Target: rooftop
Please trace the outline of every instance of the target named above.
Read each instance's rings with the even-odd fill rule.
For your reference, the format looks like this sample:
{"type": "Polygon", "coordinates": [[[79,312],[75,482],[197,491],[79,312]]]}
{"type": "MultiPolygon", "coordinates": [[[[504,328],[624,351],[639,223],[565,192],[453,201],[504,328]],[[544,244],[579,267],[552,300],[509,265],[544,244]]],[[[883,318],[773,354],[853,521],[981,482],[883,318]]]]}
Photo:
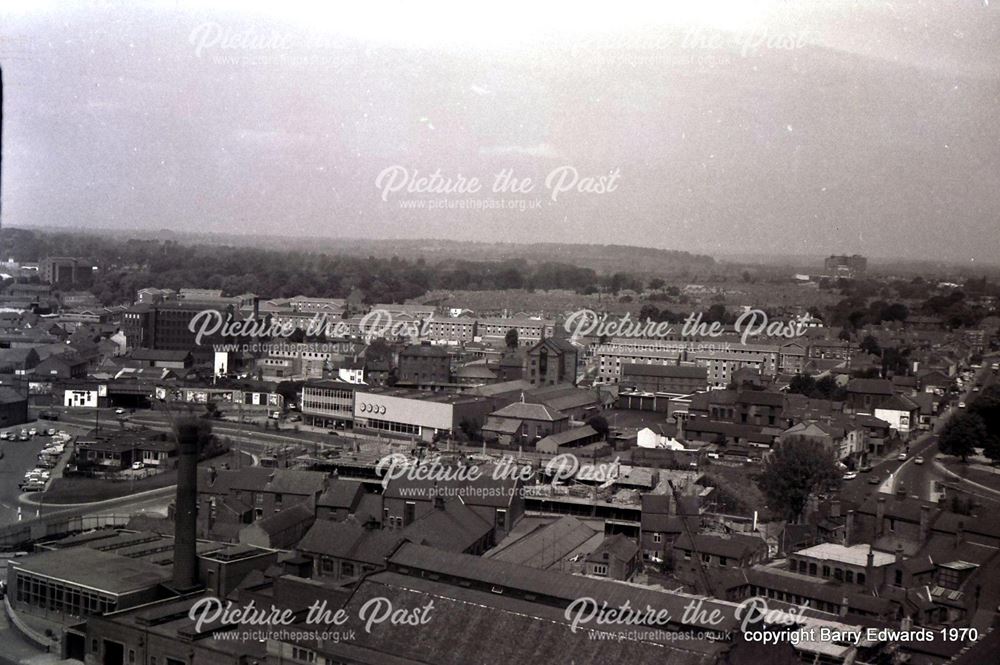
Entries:
{"type": "Polygon", "coordinates": [[[867,559],[870,551],[873,555],[873,566],[880,567],[894,563],[895,555],[875,550],[868,544],[860,544],[849,547],[833,543],[824,543],[798,551],[794,555],[824,560],[833,561],[855,566],[863,567],[867,565],[867,559]]]}
{"type": "Polygon", "coordinates": [[[10,565],[33,574],[116,595],[121,595],[147,589],[170,579],[171,573],[169,568],[158,566],[146,561],[134,559],[87,547],[75,547],[66,549],[44,552],[19,559],[11,560],[10,565]]]}

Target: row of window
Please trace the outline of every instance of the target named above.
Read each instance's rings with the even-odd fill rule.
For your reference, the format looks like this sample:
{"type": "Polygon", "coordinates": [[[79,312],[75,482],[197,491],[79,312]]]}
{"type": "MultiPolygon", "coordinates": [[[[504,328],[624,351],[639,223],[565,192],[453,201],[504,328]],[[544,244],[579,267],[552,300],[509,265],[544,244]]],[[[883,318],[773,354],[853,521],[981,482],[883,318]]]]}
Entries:
{"type": "Polygon", "coordinates": [[[83,590],[73,586],[41,579],[19,572],[16,577],[16,598],[19,603],[73,616],[83,616],[87,614],[102,614],[115,610],[118,601],[112,597],[83,590]]]}
{"type": "Polygon", "coordinates": [[[862,572],[856,572],[852,570],[838,567],[832,567],[827,564],[823,564],[821,568],[814,562],[809,562],[802,560],[792,560],[790,564],[791,569],[795,572],[812,576],[817,576],[817,571],[821,570],[821,577],[828,578],[833,577],[835,580],[852,584],[864,585],[866,581],[866,574],[862,572]]]}
{"type": "Polygon", "coordinates": [[[370,429],[375,429],[392,432],[408,434],[420,434],[420,426],[404,423],[370,418],[365,421],[358,422],[360,427],[366,427],[370,429]]]}

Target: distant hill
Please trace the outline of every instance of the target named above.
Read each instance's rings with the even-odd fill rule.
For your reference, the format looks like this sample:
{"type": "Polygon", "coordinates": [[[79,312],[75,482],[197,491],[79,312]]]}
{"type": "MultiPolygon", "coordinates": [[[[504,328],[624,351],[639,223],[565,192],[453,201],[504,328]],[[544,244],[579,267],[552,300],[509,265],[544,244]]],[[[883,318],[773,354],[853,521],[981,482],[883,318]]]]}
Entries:
{"type": "MultiPolygon", "coordinates": [[[[438,263],[457,259],[480,262],[497,262],[521,259],[530,263],[557,262],[591,269],[600,274],[619,272],[669,275],[677,272],[711,268],[716,265],[715,259],[709,256],[680,251],[624,245],[609,245],[558,243],[477,242],[433,239],[400,239],[324,238],[251,234],[186,233],[167,230],[149,231],[98,229],[87,230],[46,228],[36,230],[45,238],[65,234],[79,239],[83,246],[85,236],[111,237],[120,240],[131,238],[149,240],[169,240],[184,244],[215,245],[334,254],[365,257],[388,258],[395,256],[410,259],[422,258],[429,263],[438,263]]],[[[6,234],[6,240],[13,241],[12,234],[6,234]]]]}

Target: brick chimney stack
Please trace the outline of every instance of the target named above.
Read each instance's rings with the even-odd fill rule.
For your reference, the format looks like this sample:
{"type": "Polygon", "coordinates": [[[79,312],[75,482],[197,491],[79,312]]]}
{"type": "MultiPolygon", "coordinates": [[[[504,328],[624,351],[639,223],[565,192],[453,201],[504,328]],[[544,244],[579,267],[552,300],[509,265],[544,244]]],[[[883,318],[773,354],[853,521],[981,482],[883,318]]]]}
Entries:
{"type": "Polygon", "coordinates": [[[175,506],[175,530],[173,576],[173,585],[176,591],[195,590],[199,585],[198,565],[196,545],[197,495],[197,466],[200,450],[203,423],[193,417],[178,423],[176,429],[179,456],[175,506]]]}

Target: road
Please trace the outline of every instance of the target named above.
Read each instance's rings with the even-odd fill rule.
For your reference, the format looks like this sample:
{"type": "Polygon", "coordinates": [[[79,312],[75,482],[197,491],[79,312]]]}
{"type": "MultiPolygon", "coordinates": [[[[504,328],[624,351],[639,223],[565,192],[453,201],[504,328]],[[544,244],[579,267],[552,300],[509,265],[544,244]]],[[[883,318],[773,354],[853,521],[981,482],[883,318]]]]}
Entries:
{"type": "MultiPolygon", "coordinates": [[[[869,474],[859,474],[855,480],[845,482],[840,496],[860,503],[867,497],[880,490],[880,485],[868,484],[871,477],[892,481],[881,484],[882,488],[896,490],[902,488],[908,496],[915,496],[922,500],[936,501],[937,497],[934,491],[935,481],[952,480],[934,467],[933,460],[938,451],[938,434],[952,414],[959,410],[954,403],[935,419],[932,430],[921,435],[912,443],[906,460],[902,461],[891,457],[875,465],[869,474]],[[924,457],[924,464],[916,464],[916,457],[924,457]]],[[[989,368],[991,358],[987,357],[973,384],[981,382],[985,388],[997,379],[989,368]]],[[[971,386],[966,392],[958,397],[958,401],[970,402],[976,395],[971,386]]],[[[1000,503],[996,497],[973,492],[983,500],[1000,503]]]]}

